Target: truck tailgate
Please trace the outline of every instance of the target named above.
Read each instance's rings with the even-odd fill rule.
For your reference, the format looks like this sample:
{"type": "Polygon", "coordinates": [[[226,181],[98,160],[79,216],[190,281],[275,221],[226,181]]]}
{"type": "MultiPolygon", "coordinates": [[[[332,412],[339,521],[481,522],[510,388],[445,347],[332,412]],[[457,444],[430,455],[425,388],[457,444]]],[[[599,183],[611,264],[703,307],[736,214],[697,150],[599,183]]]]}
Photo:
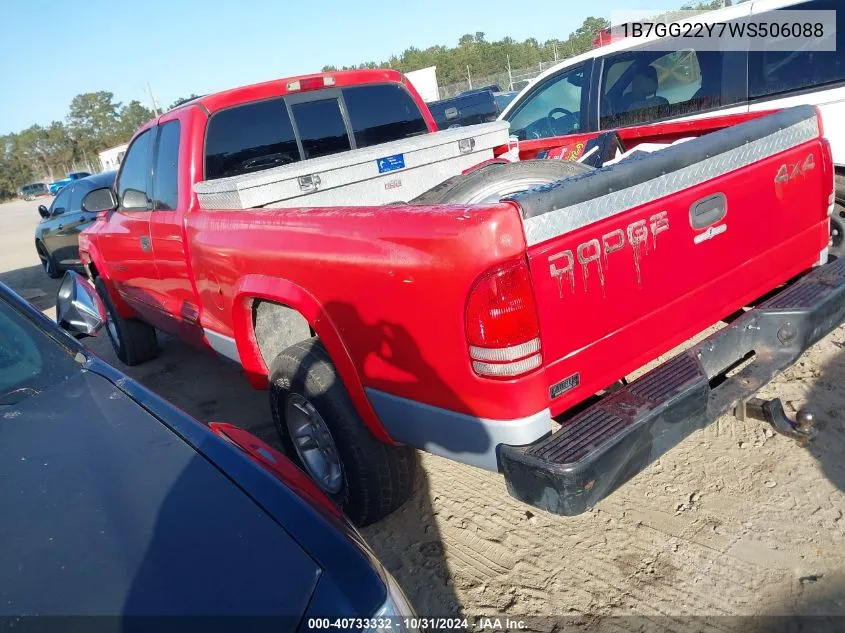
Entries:
{"type": "Polygon", "coordinates": [[[833,176],[816,109],[798,106],[636,159],[514,197],[523,212],[529,262],[537,301],[551,410],[554,415],[604,388],[820,261],[828,241],[828,208],[833,176]]]}

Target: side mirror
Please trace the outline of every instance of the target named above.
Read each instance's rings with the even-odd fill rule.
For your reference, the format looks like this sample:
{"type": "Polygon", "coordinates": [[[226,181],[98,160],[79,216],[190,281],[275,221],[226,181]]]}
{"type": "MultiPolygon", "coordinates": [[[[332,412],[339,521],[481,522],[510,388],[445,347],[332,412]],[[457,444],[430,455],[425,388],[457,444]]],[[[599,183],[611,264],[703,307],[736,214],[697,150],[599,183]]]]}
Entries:
{"type": "Polygon", "coordinates": [[[90,282],[79,274],[68,270],[63,277],[57,296],[56,305],[56,319],[59,326],[77,338],[81,338],[96,335],[106,322],[106,309],[100,297],[90,282]]]}
{"type": "Polygon", "coordinates": [[[148,210],[148,199],[145,192],[133,189],[126,189],[123,194],[122,203],[122,207],[127,210],[133,210],[137,211],[142,210],[148,210]]]}
{"type": "Polygon", "coordinates": [[[118,204],[114,194],[110,187],[91,190],[82,200],[81,205],[83,210],[90,213],[97,213],[107,211],[112,211],[117,208],[118,204]]]}
{"type": "Polygon", "coordinates": [[[40,217],[45,218],[49,217],[49,210],[44,204],[38,206],[38,212],[40,216],[40,217]]]}

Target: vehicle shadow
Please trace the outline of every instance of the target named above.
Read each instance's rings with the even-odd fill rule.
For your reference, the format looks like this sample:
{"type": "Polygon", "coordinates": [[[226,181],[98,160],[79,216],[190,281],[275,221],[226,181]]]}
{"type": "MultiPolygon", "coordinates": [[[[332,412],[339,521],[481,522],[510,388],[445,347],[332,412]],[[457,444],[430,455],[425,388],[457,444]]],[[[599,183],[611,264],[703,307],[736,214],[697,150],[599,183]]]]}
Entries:
{"type": "Polygon", "coordinates": [[[817,438],[809,444],[808,450],[817,461],[826,478],[840,490],[845,491],[845,342],[844,329],[829,337],[830,342],[836,348],[836,352],[824,362],[818,375],[814,377],[811,388],[806,397],[806,407],[816,415],[818,434],[817,438]]]}
{"type": "Polygon", "coordinates": [[[55,300],[61,279],[49,279],[40,264],[8,271],[0,271],[0,281],[8,286],[39,309],[43,311],[51,309],[55,306],[55,300]]]}

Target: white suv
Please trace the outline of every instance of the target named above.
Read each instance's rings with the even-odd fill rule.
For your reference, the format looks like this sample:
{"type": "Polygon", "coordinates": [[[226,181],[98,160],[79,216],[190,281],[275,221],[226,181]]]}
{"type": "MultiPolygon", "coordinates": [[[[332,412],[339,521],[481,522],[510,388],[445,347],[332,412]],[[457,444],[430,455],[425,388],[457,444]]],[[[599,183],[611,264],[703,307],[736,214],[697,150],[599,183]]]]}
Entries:
{"type": "Polygon", "coordinates": [[[664,40],[658,50],[652,44],[623,39],[562,62],[539,76],[517,96],[500,117],[510,123],[511,132],[522,139],[539,138],[637,125],[660,121],[774,109],[801,104],[820,106],[826,135],[831,142],[837,173],[837,202],[845,206],[845,2],[841,0],[756,0],[697,16],[696,22],[727,22],[781,9],[800,10],[838,10],[837,17],[836,42],[835,51],[817,50],[822,40],[816,40],[800,51],[698,51],[690,38],[678,38],[678,50],[668,52],[664,40]]]}

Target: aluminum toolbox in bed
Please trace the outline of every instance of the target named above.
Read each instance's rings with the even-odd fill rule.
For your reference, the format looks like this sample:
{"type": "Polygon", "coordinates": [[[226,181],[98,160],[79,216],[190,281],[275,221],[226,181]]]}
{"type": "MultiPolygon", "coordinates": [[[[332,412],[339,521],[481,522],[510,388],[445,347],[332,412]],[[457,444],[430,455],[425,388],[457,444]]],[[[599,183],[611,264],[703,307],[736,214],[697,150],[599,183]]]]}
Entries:
{"type": "Polygon", "coordinates": [[[253,173],[197,183],[194,188],[201,207],[207,209],[241,209],[265,206],[283,207],[312,206],[376,205],[408,201],[466,169],[493,157],[493,147],[508,144],[508,122],[496,122],[450,129],[392,142],[303,161],[253,173]]]}

